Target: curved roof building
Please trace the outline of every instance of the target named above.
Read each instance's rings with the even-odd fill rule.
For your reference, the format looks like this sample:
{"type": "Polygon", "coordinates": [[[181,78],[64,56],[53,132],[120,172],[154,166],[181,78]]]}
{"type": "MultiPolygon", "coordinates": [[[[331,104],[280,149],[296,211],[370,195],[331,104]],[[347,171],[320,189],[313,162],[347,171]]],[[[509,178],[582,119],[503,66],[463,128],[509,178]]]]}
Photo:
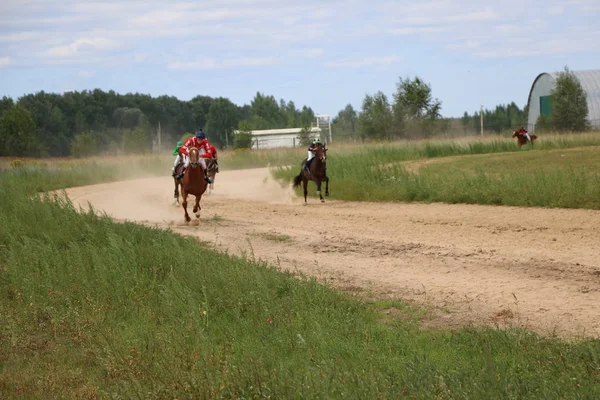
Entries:
{"type": "MultiPolygon", "coordinates": [[[[528,121],[528,125],[531,130],[535,132],[535,125],[540,114],[551,115],[551,107],[550,94],[555,85],[559,72],[552,73],[542,73],[536,77],[530,91],[528,101],[529,106],[528,121]]],[[[571,71],[578,80],[586,93],[587,97],[588,111],[588,119],[593,128],[600,128],[600,70],[585,70],[581,71],[571,71]]]]}

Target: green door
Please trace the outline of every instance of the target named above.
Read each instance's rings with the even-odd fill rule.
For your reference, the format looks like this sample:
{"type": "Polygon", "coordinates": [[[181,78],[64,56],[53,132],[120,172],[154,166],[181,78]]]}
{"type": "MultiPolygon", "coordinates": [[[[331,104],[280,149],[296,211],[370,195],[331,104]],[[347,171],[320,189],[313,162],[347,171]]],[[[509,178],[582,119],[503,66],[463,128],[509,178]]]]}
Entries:
{"type": "Polygon", "coordinates": [[[550,96],[540,96],[539,100],[540,102],[540,115],[542,115],[546,117],[550,117],[551,115],[552,103],[552,97],[550,96]]]}

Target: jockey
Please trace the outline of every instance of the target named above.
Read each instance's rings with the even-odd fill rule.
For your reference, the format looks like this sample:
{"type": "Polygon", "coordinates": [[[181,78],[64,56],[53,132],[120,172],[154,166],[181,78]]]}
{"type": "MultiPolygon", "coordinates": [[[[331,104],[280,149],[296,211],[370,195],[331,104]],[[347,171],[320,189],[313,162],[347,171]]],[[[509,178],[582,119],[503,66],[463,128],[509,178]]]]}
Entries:
{"type": "Polygon", "coordinates": [[[212,159],[213,159],[216,166],[216,173],[220,172],[219,171],[218,161],[217,152],[216,148],[211,144],[209,146],[212,153],[213,154],[212,159]]]}
{"type": "Polygon", "coordinates": [[[314,158],[314,152],[318,147],[321,143],[320,139],[319,138],[315,138],[309,146],[307,150],[308,151],[308,155],[307,160],[305,164],[305,169],[310,172],[309,169],[310,165],[310,161],[314,158]]]}
{"type": "Polygon", "coordinates": [[[176,157],[173,168],[172,169],[172,176],[175,177],[175,171],[177,167],[182,161],[182,155],[180,149],[182,147],[183,143],[182,141],[178,141],[176,146],[173,151],[173,156],[177,156],[176,157]]]}
{"type": "Polygon", "coordinates": [[[526,131],[522,125],[520,129],[519,128],[519,133],[526,138],[527,141],[531,141],[531,139],[529,135],[527,129],[526,131]]]}
{"type": "Polygon", "coordinates": [[[186,140],[181,149],[181,153],[185,155],[185,162],[182,173],[176,178],[179,179],[183,177],[183,175],[189,164],[189,147],[196,147],[199,149],[200,157],[199,161],[203,170],[204,174],[204,180],[209,183],[212,183],[212,181],[207,175],[207,169],[206,164],[204,158],[210,158],[213,156],[212,152],[210,148],[210,144],[206,138],[205,134],[201,129],[197,131],[195,136],[186,140]]]}

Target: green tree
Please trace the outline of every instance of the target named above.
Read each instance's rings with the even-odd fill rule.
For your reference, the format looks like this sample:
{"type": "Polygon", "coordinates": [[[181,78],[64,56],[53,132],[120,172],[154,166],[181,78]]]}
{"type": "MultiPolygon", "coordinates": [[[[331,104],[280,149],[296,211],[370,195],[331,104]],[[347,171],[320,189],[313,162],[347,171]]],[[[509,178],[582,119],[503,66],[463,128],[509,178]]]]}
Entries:
{"type": "Polygon", "coordinates": [[[11,156],[40,157],[46,155],[46,147],[39,135],[37,129],[32,113],[21,106],[17,104],[12,106],[10,110],[4,113],[0,119],[0,155],[7,156],[11,156]]]}
{"type": "Polygon", "coordinates": [[[73,156],[78,157],[86,157],[97,154],[99,151],[98,141],[92,133],[86,132],[75,136],[73,141],[71,145],[71,152],[73,156]]]}
{"type": "Polygon", "coordinates": [[[399,79],[394,97],[393,111],[394,117],[394,128],[397,134],[401,135],[405,133],[406,129],[414,130],[420,136],[430,134],[437,120],[441,117],[441,102],[437,99],[433,99],[431,86],[417,76],[413,79],[408,78],[404,79],[399,79]]]}
{"type": "Polygon", "coordinates": [[[356,135],[358,123],[358,114],[351,104],[347,104],[344,109],[338,112],[337,116],[333,118],[332,123],[332,130],[335,134],[336,138],[347,136],[352,136],[356,135]]]}
{"type": "Polygon", "coordinates": [[[540,114],[536,122],[536,131],[539,132],[548,132],[552,131],[553,124],[552,119],[552,117],[548,117],[542,114],[540,114]]]}
{"type": "Polygon", "coordinates": [[[308,146],[311,142],[312,144],[313,136],[312,131],[310,126],[304,126],[299,133],[299,142],[300,146],[308,146]]]}
{"type": "Polygon", "coordinates": [[[6,112],[10,110],[14,104],[13,100],[9,97],[3,96],[0,100],[0,118],[6,112]]]}
{"type": "Polygon", "coordinates": [[[146,134],[142,131],[138,129],[133,130],[126,130],[123,135],[123,150],[127,153],[143,153],[148,152],[151,148],[151,143],[148,139],[146,134]]]}
{"type": "Polygon", "coordinates": [[[219,97],[214,100],[210,107],[205,130],[208,139],[221,149],[230,144],[234,127],[238,125],[239,120],[237,107],[228,98],[219,97]]]}
{"type": "Polygon", "coordinates": [[[386,95],[379,90],[374,96],[366,95],[363,101],[361,113],[358,118],[358,123],[360,130],[362,139],[370,138],[375,139],[389,139],[391,132],[392,134],[393,116],[391,106],[386,95]]]}
{"type": "Polygon", "coordinates": [[[257,92],[254,98],[250,103],[252,116],[259,116],[267,122],[267,129],[274,129],[286,127],[286,119],[285,110],[281,110],[279,104],[273,96],[267,96],[259,92],[257,92]]]}
{"type": "Polygon", "coordinates": [[[233,136],[233,145],[234,149],[249,149],[253,147],[255,141],[251,132],[252,130],[250,124],[246,121],[240,121],[238,130],[233,136]]]}
{"type": "Polygon", "coordinates": [[[590,128],[587,118],[589,112],[587,103],[586,94],[577,77],[566,67],[564,71],[559,73],[557,78],[555,86],[551,93],[553,100],[552,121],[555,129],[562,131],[584,131],[590,128]]]}

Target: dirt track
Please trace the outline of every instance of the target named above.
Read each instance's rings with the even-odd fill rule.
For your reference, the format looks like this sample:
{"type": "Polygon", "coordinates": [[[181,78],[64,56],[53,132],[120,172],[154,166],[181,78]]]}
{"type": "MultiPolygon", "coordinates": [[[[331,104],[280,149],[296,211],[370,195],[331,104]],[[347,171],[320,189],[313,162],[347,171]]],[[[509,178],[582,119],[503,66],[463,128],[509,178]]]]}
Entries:
{"type": "MultiPolygon", "coordinates": [[[[434,306],[432,325],[458,326],[466,324],[520,325],[548,335],[553,333],[563,336],[600,336],[600,212],[584,210],[531,209],[508,207],[432,204],[354,203],[328,200],[320,204],[311,183],[307,207],[289,188],[282,188],[270,179],[267,168],[218,173],[214,193],[203,196],[200,222],[187,225],[183,220],[183,210],[173,205],[172,178],[166,177],[74,188],[66,191],[74,203],[84,205],[88,202],[116,218],[169,226],[176,232],[192,235],[230,253],[245,253],[281,266],[325,279],[336,287],[381,297],[399,297],[434,306]]],[[[335,183],[332,179],[330,192],[335,196],[335,183]]]]}

